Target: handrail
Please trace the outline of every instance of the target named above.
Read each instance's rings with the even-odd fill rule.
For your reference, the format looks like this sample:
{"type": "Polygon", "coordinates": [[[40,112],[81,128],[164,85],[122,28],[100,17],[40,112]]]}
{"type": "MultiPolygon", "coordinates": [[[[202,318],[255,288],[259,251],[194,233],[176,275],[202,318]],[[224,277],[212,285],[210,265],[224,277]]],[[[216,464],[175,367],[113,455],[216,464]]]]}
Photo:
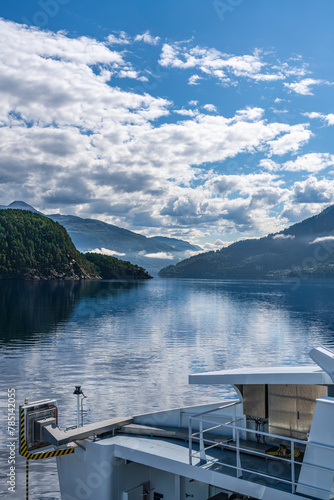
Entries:
{"type": "Polygon", "coordinates": [[[191,416],[190,418],[194,418],[202,415],[206,415],[206,414],[221,410],[229,407],[236,406],[239,404],[241,404],[241,401],[240,400],[236,400],[235,402],[228,403],[219,407],[215,408],[212,409],[207,411],[192,415],[191,416]]]}
{"type": "MultiPolygon", "coordinates": [[[[244,432],[258,434],[270,437],[286,440],[304,445],[313,446],[329,450],[334,450],[334,447],[310,441],[302,440],[295,438],[290,438],[289,436],[285,436],[269,433],[263,431],[255,430],[249,428],[231,425],[232,429],[244,431],[244,432]]],[[[203,418],[203,422],[205,422],[214,424],[218,423],[215,421],[211,421],[203,418]]],[[[229,426],[230,424],[221,423],[220,426],[229,426]]],[[[190,419],[201,420],[196,417],[190,417],[190,419]]]]}
{"type": "MultiPolygon", "coordinates": [[[[292,494],[296,494],[296,487],[298,484],[320,492],[330,493],[331,492],[317,486],[305,485],[297,482],[295,466],[301,466],[301,463],[295,461],[295,445],[305,445],[333,451],[334,447],[317,443],[290,437],[247,428],[236,424],[236,415],[234,410],[234,419],[227,423],[219,423],[217,426],[217,420],[214,421],[208,418],[202,418],[203,415],[225,408],[235,406],[241,402],[230,403],[221,407],[201,414],[197,414],[189,417],[189,462],[192,466],[192,458],[196,457],[206,461],[216,463],[236,470],[237,477],[241,476],[242,472],[250,472],[256,475],[270,479],[274,479],[290,485],[292,494]],[[261,457],[270,458],[267,454],[257,450],[250,450],[240,446],[240,432],[244,432],[257,435],[273,438],[290,442],[291,453],[289,457],[269,456],[273,459],[285,462],[291,465],[291,479],[283,478],[279,476],[272,476],[259,471],[255,471],[241,466],[240,452],[244,452],[261,457]],[[205,452],[212,448],[222,446],[236,452],[236,465],[225,463],[213,458],[207,458],[205,452]],[[230,429],[235,445],[231,441],[227,442],[214,441],[203,437],[204,433],[209,433],[213,430],[219,428],[230,429]],[[192,452],[192,441],[194,438],[199,444],[199,451],[192,452]],[[192,433],[193,421],[199,421],[199,431],[192,433]],[[205,424],[214,424],[214,427],[204,428],[205,424]],[[204,442],[210,445],[205,447],[204,442]]],[[[317,465],[302,463],[308,467],[329,472],[334,472],[334,468],[322,467],[317,465]]],[[[222,434],[222,437],[227,437],[226,434],[222,434]]],[[[227,418],[222,415],[221,418],[227,418]]]]}

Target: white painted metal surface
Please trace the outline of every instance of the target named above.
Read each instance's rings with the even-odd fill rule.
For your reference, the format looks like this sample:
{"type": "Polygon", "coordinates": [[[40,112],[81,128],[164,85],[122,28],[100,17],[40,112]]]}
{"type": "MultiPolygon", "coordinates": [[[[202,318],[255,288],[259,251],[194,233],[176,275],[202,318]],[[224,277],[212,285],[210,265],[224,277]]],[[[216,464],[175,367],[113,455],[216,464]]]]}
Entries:
{"type": "Polygon", "coordinates": [[[334,398],[318,398],[311,428],[299,479],[299,484],[296,492],[326,500],[334,497],[333,485],[334,475],[334,398]],[[314,488],[321,488],[327,491],[332,490],[332,494],[322,493],[314,488]]]}
{"type": "Polygon", "coordinates": [[[312,359],[327,373],[328,373],[332,380],[333,382],[334,380],[334,353],[331,351],[323,347],[319,347],[311,350],[309,354],[312,359]]]}
{"type": "Polygon", "coordinates": [[[195,374],[189,375],[189,383],[203,385],[226,384],[234,385],[253,384],[316,384],[333,385],[334,383],[330,375],[316,365],[298,367],[264,367],[237,369],[218,371],[195,374]]]}
{"type": "MultiPolygon", "coordinates": [[[[194,500],[206,500],[214,493],[225,491],[263,500],[294,500],[311,496],[320,500],[332,500],[334,496],[330,491],[333,487],[334,473],[334,397],[318,398],[308,439],[300,440],[251,427],[247,423],[241,392],[239,398],[214,404],[169,410],[133,417],[130,422],[124,421],[123,433],[96,439],[86,436],[72,455],[58,458],[58,467],[62,500],[140,500],[152,500],[156,498],[179,500],[187,495],[194,500]],[[279,444],[287,443],[288,455],[273,457],[266,455],[267,448],[272,445],[272,440],[279,444]],[[295,450],[305,450],[305,455],[299,454],[295,459],[295,450]],[[145,493],[146,484],[150,484],[150,491],[145,493]],[[188,442],[185,430],[189,426],[188,442]],[[137,428],[141,435],[134,434],[137,428]],[[277,466],[282,472],[277,474],[277,466]]],[[[307,385],[334,386],[334,354],[322,347],[311,351],[311,357],[318,365],[295,367],[260,367],[212,372],[190,375],[190,384],[228,384],[237,386],[251,384],[270,384],[303,385],[303,390],[308,392],[307,385]]],[[[296,409],[296,418],[301,417],[296,409]]]]}

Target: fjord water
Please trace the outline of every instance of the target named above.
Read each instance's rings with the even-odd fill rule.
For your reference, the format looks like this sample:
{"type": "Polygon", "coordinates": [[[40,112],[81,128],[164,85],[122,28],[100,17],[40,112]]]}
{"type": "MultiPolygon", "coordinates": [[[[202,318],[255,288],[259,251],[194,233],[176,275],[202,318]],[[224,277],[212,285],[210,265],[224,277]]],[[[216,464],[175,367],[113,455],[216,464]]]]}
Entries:
{"type": "MultiPolygon", "coordinates": [[[[256,365],[309,364],[308,351],[321,344],[334,349],[334,280],[258,280],[240,281],[204,280],[169,280],[155,279],[150,281],[122,282],[102,281],[66,282],[0,281],[0,350],[2,403],[0,462],[1,492],[7,491],[8,453],[5,444],[9,442],[7,430],[7,388],[15,388],[17,406],[28,396],[31,401],[47,398],[58,399],[60,425],[64,427],[76,424],[76,401],[73,391],[75,385],[81,385],[86,396],[84,422],[88,423],[114,416],[125,416],[179,406],[216,401],[230,389],[220,387],[199,387],[187,385],[189,373],[256,365]]],[[[30,492],[33,499],[60,499],[54,458],[32,463],[30,469],[30,492]]],[[[8,493],[13,499],[25,498],[24,461],[17,456],[16,494],[8,493]]]]}

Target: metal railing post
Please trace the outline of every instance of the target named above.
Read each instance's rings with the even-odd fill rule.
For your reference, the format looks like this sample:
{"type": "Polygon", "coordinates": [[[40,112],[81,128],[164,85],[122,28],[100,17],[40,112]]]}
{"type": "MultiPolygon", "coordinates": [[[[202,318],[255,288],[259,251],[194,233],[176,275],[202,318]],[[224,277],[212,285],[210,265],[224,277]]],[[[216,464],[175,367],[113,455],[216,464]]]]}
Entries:
{"type": "Polygon", "coordinates": [[[237,429],[236,432],[236,439],[237,463],[237,476],[238,478],[241,477],[242,473],[241,469],[240,450],[240,442],[239,429],[237,429]]]}
{"type": "Polygon", "coordinates": [[[295,454],[294,441],[291,441],[291,482],[292,494],[296,493],[295,492],[295,463],[294,458],[295,454]]]}
{"type": "Polygon", "coordinates": [[[236,404],[233,408],[233,439],[235,442],[236,438],[236,428],[235,430],[236,422],[236,404]]]}
{"type": "Polygon", "coordinates": [[[192,419],[193,418],[189,417],[189,464],[192,465],[192,419]]]}
{"type": "Polygon", "coordinates": [[[200,459],[206,461],[206,456],[204,447],[203,432],[203,422],[204,421],[200,420],[200,459]]]}

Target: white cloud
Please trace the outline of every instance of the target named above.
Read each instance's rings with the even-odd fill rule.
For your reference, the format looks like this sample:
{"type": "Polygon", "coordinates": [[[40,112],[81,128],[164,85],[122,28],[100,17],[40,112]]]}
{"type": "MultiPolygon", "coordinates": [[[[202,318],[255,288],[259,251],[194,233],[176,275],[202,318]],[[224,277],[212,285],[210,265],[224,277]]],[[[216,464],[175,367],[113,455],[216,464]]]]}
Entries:
{"type": "Polygon", "coordinates": [[[267,158],[260,160],[259,165],[260,167],[270,171],[275,171],[279,170],[280,166],[279,164],[268,158],[267,158]]]}
{"type": "Polygon", "coordinates": [[[178,109],[180,110],[174,110],[174,113],[181,114],[179,115],[194,117],[198,115],[199,114],[198,110],[182,109],[178,109]]]}
{"type": "Polygon", "coordinates": [[[213,112],[217,112],[217,109],[215,105],[211,104],[207,104],[203,106],[203,109],[207,110],[205,111],[213,112]]]}
{"type": "Polygon", "coordinates": [[[293,201],[301,204],[305,203],[310,204],[326,204],[334,202],[334,181],[332,180],[322,179],[318,180],[315,176],[311,176],[305,180],[300,182],[296,182],[293,187],[293,201]]]}
{"type": "Polygon", "coordinates": [[[145,253],[145,251],[142,251],[138,253],[140,254],[138,255],[146,257],[148,258],[165,259],[173,260],[176,257],[174,255],[166,252],[165,252],[150,253],[150,254],[145,253]]]}
{"type": "Polygon", "coordinates": [[[131,39],[129,35],[123,31],[122,31],[117,34],[119,35],[110,34],[107,38],[107,43],[111,45],[127,45],[131,43],[131,39]]]}
{"type": "Polygon", "coordinates": [[[313,95],[313,93],[311,87],[315,85],[331,85],[331,83],[325,80],[319,79],[307,78],[297,82],[291,83],[284,83],[285,86],[291,90],[299,94],[304,95],[313,95]]]}
{"type": "MultiPolygon", "coordinates": [[[[63,212],[86,216],[101,218],[111,223],[132,228],[165,227],[182,232],[194,227],[203,232],[218,226],[222,234],[235,230],[246,231],[255,226],[260,231],[270,231],[279,224],[275,215],[268,215],[270,208],[287,199],[287,190],[280,179],[273,175],[277,164],[268,158],[262,167],[273,171],[251,175],[220,176],[215,173],[216,165],[245,153],[279,154],[289,151],[294,152],[312,136],[307,124],[293,125],[267,121],[261,107],[246,107],[227,118],[218,114],[199,113],[196,109],[178,109],[171,115],[172,103],[166,99],[115,87],[115,78],[121,76],[123,86],[134,84],[126,81],[125,76],[140,79],[140,74],[126,59],[127,53],[93,39],[68,37],[64,35],[30,28],[1,20],[0,25],[0,64],[2,68],[0,94],[0,194],[5,204],[19,197],[43,210],[54,208],[63,212]]],[[[205,77],[205,71],[245,74],[261,70],[264,64],[259,54],[248,57],[218,56],[225,62],[223,71],[214,54],[198,48],[187,60],[181,53],[181,63],[192,65],[205,77]],[[203,63],[203,70],[197,60],[203,63]]]]}
{"type": "MultiPolygon", "coordinates": [[[[104,248],[103,247],[101,248],[96,248],[94,249],[89,251],[89,252],[106,255],[110,256],[121,257],[126,255],[125,253],[121,253],[113,250],[104,248]]],[[[88,253],[87,251],[86,253],[88,253]]]]}
{"type": "Polygon", "coordinates": [[[287,162],[283,164],[282,169],[295,172],[302,171],[314,172],[318,172],[330,166],[334,166],[334,155],[327,153],[310,153],[298,157],[296,160],[292,160],[287,162]]]}
{"type": "Polygon", "coordinates": [[[279,97],[275,98],[274,103],[277,103],[275,104],[283,102],[288,102],[288,100],[283,98],[277,98],[279,97]]]}
{"type": "Polygon", "coordinates": [[[238,121],[258,121],[262,119],[264,113],[264,109],[257,107],[246,107],[245,109],[239,110],[236,113],[235,119],[238,121]]]}
{"type": "MultiPolygon", "coordinates": [[[[195,69],[202,72],[203,77],[211,76],[218,79],[220,83],[227,85],[235,83],[235,78],[245,78],[253,80],[257,82],[271,82],[285,79],[287,76],[294,75],[303,76],[305,73],[305,69],[300,67],[293,67],[286,63],[278,65],[271,65],[264,60],[265,56],[260,50],[255,50],[252,54],[238,55],[234,55],[223,53],[213,48],[209,48],[196,46],[191,47],[190,43],[180,43],[167,43],[163,45],[159,63],[164,67],[172,67],[182,69],[195,69]],[[230,80],[234,76],[234,81],[230,80]],[[263,72],[264,68],[268,71],[263,72]]],[[[198,82],[198,74],[191,77],[191,82],[198,82]]]]}
{"type": "Polygon", "coordinates": [[[324,243],[334,241],[334,236],[325,236],[323,237],[319,237],[314,240],[308,243],[311,244],[324,243]]]}
{"type": "Polygon", "coordinates": [[[198,85],[200,80],[204,79],[198,75],[195,74],[191,76],[188,81],[189,85],[198,85]]]}
{"type": "MultiPolygon", "coordinates": [[[[132,69],[127,69],[119,71],[118,76],[119,78],[123,78],[138,79],[139,77],[138,72],[132,69]]],[[[144,80],[147,81],[147,80],[148,79],[144,80]]]]}
{"type": "Polygon", "coordinates": [[[187,103],[191,106],[197,106],[198,104],[198,100],[191,100],[187,103]]]}
{"type": "Polygon", "coordinates": [[[311,119],[319,119],[326,123],[329,127],[330,126],[334,125],[334,114],[332,113],[326,115],[318,112],[307,112],[302,114],[305,116],[306,116],[311,119]]]}
{"type": "Polygon", "coordinates": [[[305,144],[306,144],[313,135],[313,134],[308,128],[309,124],[301,124],[290,126],[288,125],[286,129],[283,124],[282,125],[282,130],[286,130],[288,132],[286,134],[274,140],[269,142],[271,155],[277,155],[281,156],[289,152],[296,152],[305,144]]]}
{"type": "Polygon", "coordinates": [[[152,45],[157,45],[160,40],[160,37],[156,36],[157,37],[153,37],[149,32],[150,31],[147,31],[141,35],[136,35],[134,39],[135,42],[143,42],[152,45]]]}
{"type": "Polygon", "coordinates": [[[277,234],[272,237],[273,240],[283,240],[294,239],[296,235],[284,234],[280,233],[282,234],[277,234]]]}

